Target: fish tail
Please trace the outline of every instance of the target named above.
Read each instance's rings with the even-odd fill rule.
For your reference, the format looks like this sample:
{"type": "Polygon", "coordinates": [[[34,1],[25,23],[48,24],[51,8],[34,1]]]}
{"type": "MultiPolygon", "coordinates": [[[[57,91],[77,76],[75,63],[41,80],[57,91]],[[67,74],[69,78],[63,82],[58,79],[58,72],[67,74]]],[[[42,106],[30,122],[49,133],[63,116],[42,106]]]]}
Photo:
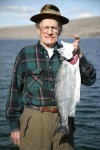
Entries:
{"type": "Polygon", "coordinates": [[[66,125],[64,125],[59,122],[56,127],[54,131],[54,135],[59,132],[61,132],[65,134],[69,134],[69,128],[68,124],[66,125]]]}

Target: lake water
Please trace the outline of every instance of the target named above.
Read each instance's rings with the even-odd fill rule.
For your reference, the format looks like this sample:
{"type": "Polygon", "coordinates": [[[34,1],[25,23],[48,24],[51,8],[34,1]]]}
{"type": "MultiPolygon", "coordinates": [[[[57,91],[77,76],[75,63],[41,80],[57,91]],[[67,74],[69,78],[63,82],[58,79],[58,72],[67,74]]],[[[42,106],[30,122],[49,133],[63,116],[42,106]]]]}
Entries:
{"type": "MultiPolygon", "coordinates": [[[[89,87],[83,86],[81,88],[81,100],[77,107],[75,121],[76,128],[75,135],[75,150],[100,150],[100,38],[95,38],[91,39],[81,39],[80,46],[86,56],[94,66],[96,68],[97,74],[97,79],[94,85],[89,87]]],[[[11,79],[12,70],[14,61],[15,61],[16,56],[22,47],[27,45],[31,45],[35,43],[35,41],[31,40],[0,40],[0,150],[17,150],[17,147],[13,145],[13,144],[10,138],[10,133],[9,126],[6,120],[5,115],[5,105],[7,98],[9,88],[11,79]]],[[[67,42],[72,42],[73,40],[71,39],[67,39],[67,42]]]]}

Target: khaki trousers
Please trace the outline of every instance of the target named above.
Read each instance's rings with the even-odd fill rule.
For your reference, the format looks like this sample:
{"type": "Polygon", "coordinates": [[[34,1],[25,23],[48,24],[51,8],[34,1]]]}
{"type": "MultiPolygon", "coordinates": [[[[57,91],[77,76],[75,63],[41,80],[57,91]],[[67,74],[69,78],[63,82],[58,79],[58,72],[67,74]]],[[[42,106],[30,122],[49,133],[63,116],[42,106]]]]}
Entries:
{"type": "Polygon", "coordinates": [[[73,121],[70,120],[69,122],[70,126],[70,134],[68,135],[64,135],[60,132],[54,135],[53,133],[57,123],[58,119],[58,113],[45,112],[43,113],[39,111],[27,108],[25,108],[20,119],[21,133],[21,139],[20,146],[20,150],[73,150],[74,143],[73,140],[73,134],[74,130],[73,125],[73,121]]]}

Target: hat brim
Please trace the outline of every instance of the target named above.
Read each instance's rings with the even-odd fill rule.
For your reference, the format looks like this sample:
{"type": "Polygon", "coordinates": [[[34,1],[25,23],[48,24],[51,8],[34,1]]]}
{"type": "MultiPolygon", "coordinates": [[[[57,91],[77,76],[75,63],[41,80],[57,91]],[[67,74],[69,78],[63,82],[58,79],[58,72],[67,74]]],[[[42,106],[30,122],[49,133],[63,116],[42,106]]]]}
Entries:
{"type": "Polygon", "coordinates": [[[66,17],[54,14],[44,13],[45,14],[40,13],[42,14],[38,14],[31,17],[30,20],[36,23],[38,23],[38,22],[43,20],[44,19],[50,19],[48,18],[53,19],[54,19],[58,21],[61,21],[59,22],[63,25],[68,23],[69,21],[70,20],[66,18],[66,17]]]}

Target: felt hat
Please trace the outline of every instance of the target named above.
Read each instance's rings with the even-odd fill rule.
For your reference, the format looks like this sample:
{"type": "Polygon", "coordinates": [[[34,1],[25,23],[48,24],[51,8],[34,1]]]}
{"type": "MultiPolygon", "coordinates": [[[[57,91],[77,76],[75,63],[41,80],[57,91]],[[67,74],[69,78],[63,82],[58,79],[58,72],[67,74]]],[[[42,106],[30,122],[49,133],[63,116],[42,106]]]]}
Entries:
{"type": "Polygon", "coordinates": [[[50,4],[47,4],[43,6],[39,14],[37,14],[31,17],[30,20],[36,23],[37,23],[43,20],[44,19],[53,19],[57,20],[63,25],[68,23],[69,21],[69,19],[61,15],[59,8],[54,5],[50,4]]]}

